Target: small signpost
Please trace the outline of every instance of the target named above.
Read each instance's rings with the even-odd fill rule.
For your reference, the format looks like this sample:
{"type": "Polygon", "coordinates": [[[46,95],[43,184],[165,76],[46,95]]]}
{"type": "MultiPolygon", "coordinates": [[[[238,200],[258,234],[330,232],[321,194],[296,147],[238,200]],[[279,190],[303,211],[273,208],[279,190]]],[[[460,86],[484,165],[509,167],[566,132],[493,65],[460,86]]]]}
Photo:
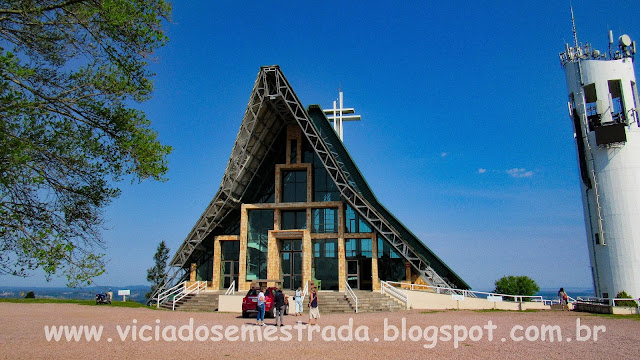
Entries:
{"type": "Polygon", "coordinates": [[[130,290],[118,290],[118,296],[123,296],[123,300],[121,301],[125,302],[126,300],[126,296],[130,296],[130,290]]]}

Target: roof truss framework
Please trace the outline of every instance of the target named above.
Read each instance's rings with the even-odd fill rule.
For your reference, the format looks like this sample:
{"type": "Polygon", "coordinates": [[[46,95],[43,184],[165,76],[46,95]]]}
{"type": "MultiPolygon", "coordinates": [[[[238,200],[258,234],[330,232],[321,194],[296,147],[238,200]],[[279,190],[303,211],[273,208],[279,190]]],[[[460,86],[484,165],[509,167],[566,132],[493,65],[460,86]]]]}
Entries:
{"type": "Polygon", "coordinates": [[[397,230],[359,193],[336,155],[328,146],[329,142],[324,141],[307,113],[278,66],[261,67],[257,78],[220,187],[215,196],[172,259],[171,265],[176,267],[169,283],[173,281],[196,251],[206,236],[219,226],[231,210],[240,208],[249,184],[257,177],[260,166],[273,150],[274,140],[287,124],[297,123],[314,149],[345,200],[418,271],[419,275],[428,283],[444,287],[455,287],[435,272],[423,258],[416,253],[411,246],[404,241],[397,230]]]}

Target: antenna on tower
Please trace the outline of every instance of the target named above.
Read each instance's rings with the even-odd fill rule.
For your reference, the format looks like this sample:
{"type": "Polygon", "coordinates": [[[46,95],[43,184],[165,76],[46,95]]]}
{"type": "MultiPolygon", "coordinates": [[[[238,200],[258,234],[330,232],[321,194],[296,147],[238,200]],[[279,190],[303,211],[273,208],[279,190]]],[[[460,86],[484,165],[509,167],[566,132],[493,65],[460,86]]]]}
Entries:
{"type": "Polygon", "coordinates": [[[571,4],[570,6],[571,15],[572,25],[573,36],[574,40],[575,48],[578,48],[577,32],[576,30],[574,14],[573,9],[571,4]]]}

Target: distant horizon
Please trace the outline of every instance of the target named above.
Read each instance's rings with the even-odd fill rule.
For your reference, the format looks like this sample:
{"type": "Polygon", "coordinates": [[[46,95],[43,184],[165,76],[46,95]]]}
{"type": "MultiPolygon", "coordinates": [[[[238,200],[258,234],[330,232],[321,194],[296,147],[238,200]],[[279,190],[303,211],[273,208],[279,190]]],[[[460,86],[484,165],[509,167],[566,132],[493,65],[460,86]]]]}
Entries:
{"type": "MultiPolygon", "coordinates": [[[[62,286],[29,286],[25,287],[10,285],[0,285],[0,289],[22,289],[20,290],[29,289],[75,289],[82,290],[80,289],[103,288],[109,288],[121,290],[125,290],[128,288],[150,288],[152,285],[129,285],[121,286],[99,285],[94,285],[83,287],[78,287],[74,288],[62,286]]],[[[563,286],[564,289],[577,290],[586,290],[593,291],[593,287],[571,286],[563,286]]],[[[559,288],[545,287],[540,287],[540,292],[558,291],[559,288]]],[[[492,292],[493,289],[490,290],[486,289],[471,289],[472,291],[485,292],[492,292]]]]}

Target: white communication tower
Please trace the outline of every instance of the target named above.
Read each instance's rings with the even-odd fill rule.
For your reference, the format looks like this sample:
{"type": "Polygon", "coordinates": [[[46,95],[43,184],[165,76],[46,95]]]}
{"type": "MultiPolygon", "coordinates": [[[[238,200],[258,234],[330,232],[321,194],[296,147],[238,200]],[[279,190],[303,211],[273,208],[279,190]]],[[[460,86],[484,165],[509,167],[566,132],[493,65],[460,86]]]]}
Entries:
{"type": "Polygon", "coordinates": [[[572,11],[574,45],[565,44],[565,51],[559,54],[565,72],[569,96],[569,113],[574,126],[581,182],[582,195],[589,253],[596,297],[613,298],[619,291],[625,291],[634,298],[640,297],[640,125],[637,108],[639,101],[633,62],[637,43],[631,41],[628,35],[619,36],[616,47],[611,30],[609,34],[609,53],[600,52],[588,44],[578,43],[572,11]]]}

